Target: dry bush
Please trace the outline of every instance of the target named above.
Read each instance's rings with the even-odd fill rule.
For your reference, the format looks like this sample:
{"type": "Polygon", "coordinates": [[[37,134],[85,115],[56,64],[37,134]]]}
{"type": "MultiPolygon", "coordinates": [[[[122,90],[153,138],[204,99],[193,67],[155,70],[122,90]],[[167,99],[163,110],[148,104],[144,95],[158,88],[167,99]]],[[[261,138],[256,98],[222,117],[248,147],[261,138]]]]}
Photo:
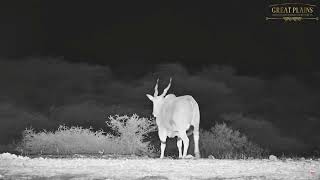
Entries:
{"type": "Polygon", "coordinates": [[[245,135],[241,135],[239,131],[233,130],[224,123],[222,124],[217,124],[208,131],[203,131],[203,129],[200,133],[200,147],[202,155],[205,157],[212,155],[216,158],[225,158],[229,159],[234,158],[240,158],[245,159],[251,157],[257,158],[263,156],[264,150],[257,145],[249,141],[245,135]]]}
{"type": "Polygon", "coordinates": [[[139,116],[135,114],[134,114],[130,117],[126,115],[122,116],[117,115],[109,117],[110,121],[105,122],[116,132],[118,139],[119,145],[119,149],[122,153],[120,154],[145,154],[152,153],[154,150],[153,146],[151,146],[149,142],[144,140],[146,139],[147,134],[156,130],[156,127],[155,122],[147,118],[139,118],[139,116]]]}
{"type": "Polygon", "coordinates": [[[104,135],[102,131],[98,131],[94,132],[90,129],[84,129],[81,127],[73,127],[69,128],[65,126],[59,126],[58,130],[54,132],[49,132],[45,131],[36,133],[33,129],[26,129],[23,133],[23,139],[21,143],[18,147],[18,150],[24,153],[29,154],[73,154],[77,153],[81,154],[86,153],[90,153],[97,154],[100,150],[108,153],[116,153],[117,151],[114,145],[116,140],[112,136],[108,135],[104,135]]]}
{"type": "Polygon", "coordinates": [[[99,153],[110,154],[120,154],[118,155],[129,154],[144,155],[153,153],[153,149],[149,144],[149,142],[144,142],[144,136],[153,129],[153,122],[146,118],[141,118],[137,115],[127,116],[117,116],[108,118],[111,120],[106,123],[114,129],[117,135],[106,134],[102,131],[93,131],[91,128],[87,129],[80,127],[71,127],[61,126],[54,132],[43,131],[41,132],[36,132],[32,129],[24,129],[22,141],[17,148],[18,151],[27,154],[57,154],[61,155],[68,154],[95,154],[99,153]]]}

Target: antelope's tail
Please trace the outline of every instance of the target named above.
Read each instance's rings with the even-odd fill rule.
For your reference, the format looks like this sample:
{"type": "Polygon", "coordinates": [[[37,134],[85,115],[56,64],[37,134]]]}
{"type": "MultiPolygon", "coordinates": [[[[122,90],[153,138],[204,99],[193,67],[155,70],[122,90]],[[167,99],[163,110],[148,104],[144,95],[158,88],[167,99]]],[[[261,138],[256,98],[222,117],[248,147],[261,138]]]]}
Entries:
{"type": "Polygon", "coordinates": [[[193,101],[193,116],[191,125],[193,125],[195,130],[195,131],[199,131],[200,117],[200,112],[198,103],[194,100],[193,101]]]}
{"type": "Polygon", "coordinates": [[[193,134],[194,126],[192,125],[191,124],[189,128],[186,132],[187,136],[189,136],[193,134]]]}

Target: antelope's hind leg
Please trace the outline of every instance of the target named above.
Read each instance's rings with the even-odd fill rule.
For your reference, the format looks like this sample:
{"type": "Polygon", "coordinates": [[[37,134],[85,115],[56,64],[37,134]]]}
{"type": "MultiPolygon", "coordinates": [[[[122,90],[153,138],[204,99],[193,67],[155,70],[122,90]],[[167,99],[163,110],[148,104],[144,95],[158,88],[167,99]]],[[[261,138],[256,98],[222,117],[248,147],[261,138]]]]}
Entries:
{"type": "Polygon", "coordinates": [[[182,140],[179,136],[177,140],[177,145],[179,153],[179,158],[182,158],[182,140]]]}
{"type": "Polygon", "coordinates": [[[183,150],[183,154],[182,158],[186,158],[187,157],[187,153],[189,145],[189,139],[186,133],[184,132],[180,134],[180,136],[183,142],[184,147],[183,150]]]}
{"type": "Polygon", "coordinates": [[[193,133],[194,139],[194,153],[196,158],[200,158],[199,145],[199,131],[194,131],[194,135],[193,133]]]}

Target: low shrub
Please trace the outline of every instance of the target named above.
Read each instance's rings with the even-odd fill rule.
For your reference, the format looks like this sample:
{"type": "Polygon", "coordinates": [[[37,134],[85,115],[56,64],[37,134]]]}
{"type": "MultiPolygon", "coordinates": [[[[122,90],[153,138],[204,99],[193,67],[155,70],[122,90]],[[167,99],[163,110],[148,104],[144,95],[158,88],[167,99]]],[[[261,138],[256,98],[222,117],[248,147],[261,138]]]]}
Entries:
{"type": "Polygon", "coordinates": [[[41,132],[35,132],[32,128],[24,130],[23,134],[23,138],[20,144],[18,145],[17,150],[25,154],[57,154],[61,155],[68,154],[95,154],[99,153],[110,154],[117,154],[122,155],[124,154],[149,155],[153,153],[153,148],[149,143],[144,141],[145,134],[155,129],[152,121],[146,118],[139,118],[139,116],[134,114],[131,117],[127,116],[109,116],[110,121],[106,123],[114,130],[116,135],[107,134],[101,130],[99,131],[93,131],[92,128],[86,129],[79,127],[68,127],[60,125],[58,129],[54,132],[43,131],[41,132]]]}
{"type": "Polygon", "coordinates": [[[116,135],[115,136],[119,144],[119,151],[123,154],[148,154],[154,152],[154,147],[150,143],[150,142],[146,140],[148,133],[152,132],[156,130],[156,126],[153,120],[146,118],[139,118],[139,115],[134,114],[130,117],[126,115],[122,116],[117,115],[109,117],[110,121],[106,121],[107,125],[113,129],[116,135]]]}
{"type": "Polygon", "coordinates": [[[68,127],[60,125],[58,129],[54,132],[47,131],[39,132],[35,132],[32,128],[24,130],[22,142],[20,144],[17,148],[17,150],[25,154],[60,154],[58,155],[64,154],[87,153],[93,153],[95,154],[101,151],[112,153],[118,152],[115,148],[116,140],[112,136],[108,135],[104,135],[102,131],[97,131],[95,132],[90,129],[84,129],[81,127],[68,127]]]}
{"type": "Polygon", "coordinates": [[[208,131],[201,130],[200,135],[200,149],[202,156],[207,157],[212,154],[215,158],[239,159],[238,158],[244,159],[253,157],[257,158],[263,156],[266,151],[257,145],[247,139],[245,135],[240,134],[240,132],[232,129],[228,127],[225,123],[221,124],[217,124],[208,131]]]}
{"type": "MultiPolygon", "coordinates": [[[[79,154],[106,154],[127,155],[131,154],[140,155],[147,155],[154,156],[158,149],[151,145],[149,134],[151,134],[157,130],[154,120],[146,118],[141,118],[135,114],[131,116],[126,115],[122,116],[117,115],[109,117],[106,123],[109,128],[113,132],[106,133],[101,130],[95,131],[91,128],[86,129],[78,126],[67,127],[61,124],[56,131],[45,131],[37,132],[31,128],[24,130],[22,140],[18,145],[16,149],[23,154],[45,154],[56,155],[79,154]]],[[[210,154],[216,158],[241,158],[245,159],[250,157],[261,157],[265,151],[257,145],[247,139],[247,137],[239,132],[231,129],[225,124],[217,124],[208,131],[201,130],[200,135],[200,148],[202,157],[208,157],[210,154]]]]}

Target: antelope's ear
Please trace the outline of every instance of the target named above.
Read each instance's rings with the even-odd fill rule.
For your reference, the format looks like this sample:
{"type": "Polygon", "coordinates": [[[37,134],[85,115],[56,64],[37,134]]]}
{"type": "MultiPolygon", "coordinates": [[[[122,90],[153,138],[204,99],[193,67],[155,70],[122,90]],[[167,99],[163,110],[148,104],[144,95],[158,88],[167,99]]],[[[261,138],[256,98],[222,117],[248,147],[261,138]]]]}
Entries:
{"type": "Polygon", "coordinates": [[[153,100],[153,96],[152,96],[148,94],[145,95],[148,97],[152,102],[153,100]]]}

